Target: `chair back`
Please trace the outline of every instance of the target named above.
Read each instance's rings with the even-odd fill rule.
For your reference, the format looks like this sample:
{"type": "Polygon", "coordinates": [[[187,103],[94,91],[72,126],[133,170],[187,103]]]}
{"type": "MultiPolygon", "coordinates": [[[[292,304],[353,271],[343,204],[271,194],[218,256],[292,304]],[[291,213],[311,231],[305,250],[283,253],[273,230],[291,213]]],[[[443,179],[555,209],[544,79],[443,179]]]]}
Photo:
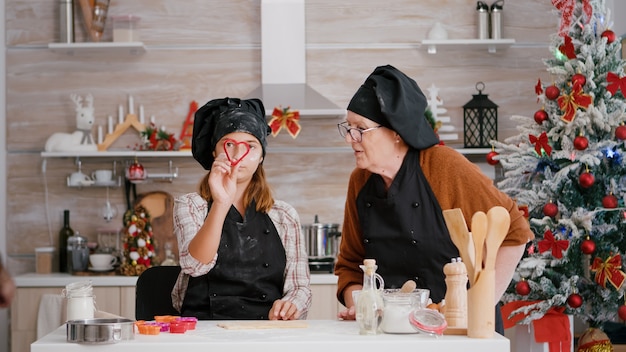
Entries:
{"type": "Polygon", "coordinates": [[[153,266],[144,271],[138,278],[136,284],[135,317],[136,320],[153,320],[154,316],[165,315],[180,315],[172,306],[171,293],[181,269],[181,266],[153,266]]]}

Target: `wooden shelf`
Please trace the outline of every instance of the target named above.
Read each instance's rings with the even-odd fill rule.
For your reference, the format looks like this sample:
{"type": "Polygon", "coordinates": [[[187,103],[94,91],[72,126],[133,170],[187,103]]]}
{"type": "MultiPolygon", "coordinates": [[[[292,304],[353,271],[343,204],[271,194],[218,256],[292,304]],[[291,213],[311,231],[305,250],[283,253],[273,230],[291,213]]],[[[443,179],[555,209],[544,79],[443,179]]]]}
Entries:
{"type": "Polygon", "coordinates": [[[494,53],[498,50],[505,50],[515,43],[515,39],[458,39],[454,40],[423,40],[420,46],[426,48],[429,54],[437,54],[438,49],[445,50],[467,50],[469,49],[486,50],[490,53],[494,53]]]}
{"type": "Polygon", "coordinates": [[[176,151],[145,151],[123,150],[118,151],[112,150],[114,151],[92,151],[86,152],[82,151],[68,152],[42,152],[41,155],[44,158],[82,157],[123,157],[127,158],[138,157],[162,157],[166,158],[177,157],[191,157],[192,155],[190,150],[176,151]]]}
{"type": "MultiPolygon", "coordinates": [[[[83,151],[67,152],[41,152],[41,157],[46,158],[83,157],[89,158],[94,157],[111,158],[109,157],[138,158],[165,158],[188,157],[193,157],[190,149],[179,151],[136,151],[132,150],[108,151],[93,151],[87,152],[83,151]]],[[[348,146],[344,147],[268,147],[267,152],[270,153],[330,153],[347,152],[352,153],[352,148],[348,146]]],[[[491,150],[490,148],[458,148],[454,146],[450,146],[462,154],[467,155],[487,155],[491,150]]]]}
{"type": "Polygon", "coordinates": [[[141,42],[85,42],[83,43],[49,43],[48,48],[55,52],[73,55],[80,52],[89,53],[95,53],[104,51],[111,52],[125,52],[131,55],[136,55],[144,53],[146,50],[144,44],[141,42]]]}

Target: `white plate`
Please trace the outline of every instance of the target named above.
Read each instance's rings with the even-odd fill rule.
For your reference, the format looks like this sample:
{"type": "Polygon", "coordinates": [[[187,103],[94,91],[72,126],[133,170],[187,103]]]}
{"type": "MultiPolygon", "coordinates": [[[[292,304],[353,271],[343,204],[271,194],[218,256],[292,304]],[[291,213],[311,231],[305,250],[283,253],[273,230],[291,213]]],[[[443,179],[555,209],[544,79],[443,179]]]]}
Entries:
{"type": "Polygon", "coordinates": [[[113,270],[115,268],[112,266],[110,267],[104,268],[100,268],[90,267],[89,269],[90,271],[99,272],[104,272],[113,270]]]}
{"type": "Polygon", "coordinates": [[[95,183],[94,184],[98,186],[112,186],[116,185],[116,181],[112,180],[110,181],[95,181],[95,183]]]}

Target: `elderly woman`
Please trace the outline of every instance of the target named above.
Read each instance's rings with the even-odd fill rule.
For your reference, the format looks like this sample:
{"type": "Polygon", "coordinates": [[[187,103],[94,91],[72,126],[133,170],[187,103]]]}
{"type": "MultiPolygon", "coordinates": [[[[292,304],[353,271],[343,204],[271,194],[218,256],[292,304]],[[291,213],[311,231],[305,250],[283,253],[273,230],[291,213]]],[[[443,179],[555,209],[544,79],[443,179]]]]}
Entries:
{"type": "Polygon", "coordinates": [[[265,112],[262,102],[257,99],[243,100],[232,98],[211,100],[195,114],[192,144],[192,155],[208,172],[201,181],[198,192],[176,197],[174,207],[174,225],[179,244],[181,271],[172,294],[174,307],[184,316],[194,316],[200,319],[228,320],[259,319],[281,320],[304,319],[311,302],[309,280],[308,259],[298,214],[291,205],[273,198],[263,168],[269,127],[265,119],[265,112]]]}
{"type": "Polygon", "coordinates": [[[398,288],[408,280],[416,280],[417,287],[430,289],[432,301],[438,303],[444,298],[446,289],[443,266],[460,253],[452,242],[443,218],[442,209],[461,208],[467,220],[477,211],[487,212],[493,206],[503,206],[509,211],[511,219],[510,230],[497,256],[496,298],[501,297],[510,281],[527,242],[534,238],[526,220],[514,201],[495,187],[492,180],[485,176],[480,169],[455,150],[439,144],[438,138],[424,116],[427,105],[426,99],[416,82],[390,65],[377,67],[355,94],[348,105],[347,121],[339,125],[339,132],[353,148],[357,166],[350,176],[346,200],[341,244],[335,271],[338,276],[338,299],[349,309],[339,312],[339,319],[354,319],[355,311],[351,291],[361,289],[363,274],[359,266],[365,258],[374,258],[379,266],[378,270],[388,288],[398,288]]]}

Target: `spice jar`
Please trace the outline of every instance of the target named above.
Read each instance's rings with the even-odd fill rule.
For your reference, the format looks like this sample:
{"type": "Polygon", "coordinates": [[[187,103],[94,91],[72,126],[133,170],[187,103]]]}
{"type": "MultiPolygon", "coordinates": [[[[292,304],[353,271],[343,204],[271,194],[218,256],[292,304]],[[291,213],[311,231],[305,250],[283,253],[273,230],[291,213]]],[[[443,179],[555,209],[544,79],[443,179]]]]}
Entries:
{"type": "Polygon", "coordinates": [[[397,289],[387,289],[383,291],[384,311],[383,320],[381,326],[381,330],[386,333],[414,333],[418,332],[410,325],[409,316],[411,312],[417,309],[421,309],[426,307],[429,297],[430,291],[427,289],[416,289],[412,292],[404,293],[397,289]]]}

